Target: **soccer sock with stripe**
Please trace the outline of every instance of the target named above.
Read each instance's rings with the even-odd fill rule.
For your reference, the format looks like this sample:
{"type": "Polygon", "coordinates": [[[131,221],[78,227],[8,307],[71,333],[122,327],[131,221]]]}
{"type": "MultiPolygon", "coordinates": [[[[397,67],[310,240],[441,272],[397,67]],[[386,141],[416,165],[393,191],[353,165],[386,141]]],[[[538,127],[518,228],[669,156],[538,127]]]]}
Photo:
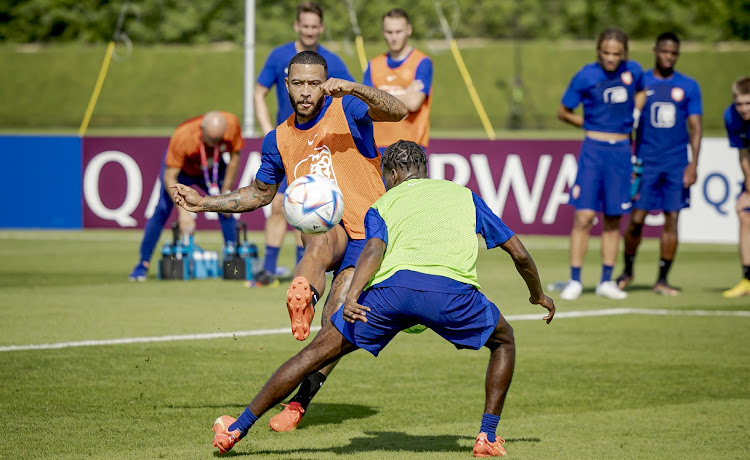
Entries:
{"type": "Polygon", "coordinates": [[[298,392],[290,402],[298,402],[305,411],[315,395],[320,390],[327,377],[321,372],[319,371],[306,377],[301,384],[298,392]]]}
{"type": "Polygon", "coordinates": [[[501,416],[487,413],[483,413],[480,429],[480,432],[486,433],[488,441],[495,442],[496,438],[496,430],[501,416]]]}
{"type": "Polygon", "coordinates": [[[241,439],[246,435],[249,430],[258,419],[250,410],[246,407],[244,411],[235,422],[228,427],[228,431],[231,432],[237,429],[241,431],[240,438],[241,439]]]}

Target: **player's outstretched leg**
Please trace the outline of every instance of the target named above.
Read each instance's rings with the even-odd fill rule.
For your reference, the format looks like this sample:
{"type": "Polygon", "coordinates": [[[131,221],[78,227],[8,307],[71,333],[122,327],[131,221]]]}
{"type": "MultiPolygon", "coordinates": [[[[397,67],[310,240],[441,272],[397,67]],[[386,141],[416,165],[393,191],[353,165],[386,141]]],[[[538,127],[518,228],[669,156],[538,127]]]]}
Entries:
{"type": "MultiPolygon", "coordinates": [[[[269,426],[276,432],[282,432],[291,431],[297,428],[307,410],[309,405],[326,380],[339,361],[334,361],[323,368],[309,375],[302,381],[296,394],[288,404],[281,404],[285,407],[282,412],[272,417],[269,422],[269,426]]],[[[350,266],[337,274],[332,283],[331,290],[324,306],[321,318],[321,324],[324,329],[329,322],[332,315],[337,311],[337,307],[342,304],[349,289],[354,269],[350,266]]]]}
{"type": "Polygon", "coordinates": [[[231,449],[238,441],[244,437],[259,418],[287,396],[304,380],[306,376],[330,363],[335,362],[343,356],[357,349],[355,345],[346,340],[332,324],[328,324],[316,336],[310,344],[276,370],[240,416],[236,420],[229,416],[221,416],[214,423],[213,430],[215,434],[213,445],[218,448],[220,453],[224,453],[231,449]]]}
{"type": "Polygon", "coordinates": [[[297,276],[293,280],[287,292],[287,307],[291,322],[292,333],[295,338],[300,341],[306,340],[309,335],[311,323],[314,316],[314,305],[317,300],[317,295],[314,291],[314,289],[308,282],[306,277],[302,276],[297,276]]]}
{"type": "Polygon", "coordinates": [[[332,269],[342,260],[347,248],[348,236],[342,226],[337,226],[327,232],[319,235],[304,235],[305,253],[295,269],[294,278],[287,292],[287,305],[292,325],[292,333],[297,340],[306,340],[309,335],[311,321],[314,315],[314,307],[320,297],[324,294],[326,282],[325,274],[327,270],[332,269]]]}

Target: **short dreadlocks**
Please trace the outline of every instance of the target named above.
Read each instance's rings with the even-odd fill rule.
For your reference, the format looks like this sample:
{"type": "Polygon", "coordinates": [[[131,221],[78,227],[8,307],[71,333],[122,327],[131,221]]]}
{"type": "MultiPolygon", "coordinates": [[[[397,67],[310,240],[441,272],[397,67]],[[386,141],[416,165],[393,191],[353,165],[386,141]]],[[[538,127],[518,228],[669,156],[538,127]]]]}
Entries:
{"type": "Polygon", "coordinates": [[[424,150],[416,143],[412,141],[399,140],[395,143],[387,147],[382,157],[382,165],[384,171],[394,169],[408,171],[414,169],[421,171],[426,172],[427,159],[424,150]]]}

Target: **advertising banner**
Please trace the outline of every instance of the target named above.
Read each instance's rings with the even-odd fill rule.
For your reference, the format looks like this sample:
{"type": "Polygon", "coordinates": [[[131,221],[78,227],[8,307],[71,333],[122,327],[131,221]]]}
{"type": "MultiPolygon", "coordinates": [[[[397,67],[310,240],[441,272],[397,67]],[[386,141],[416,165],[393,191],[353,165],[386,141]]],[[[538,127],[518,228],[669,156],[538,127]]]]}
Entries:
{"type": "MultiPolygon", "coordinates": [[[[573,210],[568,204],[569,192],[577,173],[577,157],[581,140],[444,140],[438,139],[431,142],[428,152],[428,165],[430,178],[448,179],[468,187],[484,199],[492,210],[520,235],[568,235],[572,226],[573,210]]],[[[152,214],[162,188],[159,173],[169,138],[116,138],[102,137],[83,139],[83,227],[88,228],[142,228],[152,214]]],[[[697,183],[691,189],[691,207],[680,214],[680,240],[684,242],[704,242],[737,243],[737,218],[733,208],[742,178],[738,163],[736,149],[730,149],[726,139],[704,139],[697,183]]],[[[241,159],[238,188],[251,183],[260,164],[261,139],[248,139],[241,159]]],[[[248,224],[250,230],[262,230],[265,219],[264,209],[235,216],[248,224]]],[[[217,215],[210,213],[199,213],[195,215],[198,229],[219,229],[217,215]]],[[[648,216],[644,236],[658,236],[663,219],[660,215],[648,216]]],[[[591,233],[595,235],[602,231],[599,222],[591,233]]],[[[623,228],[629,218],[623,217],[623,228]]],[[[176,218],[175,210],[170,222],[176,218]]]]}
{"type": "Polygon", "coordinates": [[[2,161],[3,179],[0,183],[0,192],[13,199],[14,203],[8,203],[4,212],[0,213],[0,228],[28,228],[76,230],[82,228],[81,177],[81,138],[71,136],[0,136],[0,161],[2,161]]]}

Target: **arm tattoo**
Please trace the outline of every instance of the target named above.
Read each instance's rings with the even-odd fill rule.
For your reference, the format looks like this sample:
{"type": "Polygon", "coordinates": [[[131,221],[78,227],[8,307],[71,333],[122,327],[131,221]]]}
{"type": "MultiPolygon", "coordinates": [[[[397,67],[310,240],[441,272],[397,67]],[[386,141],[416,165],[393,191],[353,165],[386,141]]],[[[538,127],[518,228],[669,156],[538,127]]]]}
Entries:
{"type": "Polygon", "coordinates": [[[203,211],[209,211],[227,213],[238,213],[251,211],[271,203],[278,189],[278,184],[267,184],[256,179],[251,185],[239,189],[228,194],[212,197],[206,200],[203,205],[203,211]]]}
{"type": "Polygon", "coordinates": [[[361,84],[357,84],[351,93],[362,100],[369,106],[373,120],[378,121],[389,121],[398,122],[409,113],[404,103],[399,100],[395,97],[381,90],[361,84]]]}

